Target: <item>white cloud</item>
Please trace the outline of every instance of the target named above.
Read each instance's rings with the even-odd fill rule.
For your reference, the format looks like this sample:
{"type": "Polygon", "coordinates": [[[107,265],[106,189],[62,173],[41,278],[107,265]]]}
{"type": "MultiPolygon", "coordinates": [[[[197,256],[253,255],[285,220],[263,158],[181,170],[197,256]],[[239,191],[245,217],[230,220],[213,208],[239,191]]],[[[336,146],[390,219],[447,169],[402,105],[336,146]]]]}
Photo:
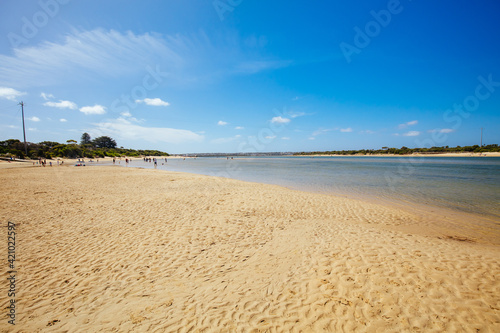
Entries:
{"type": "Polygon", "coordinates": [[[129,111],[125,111],[120,113],[120,115],[121,115],[127,119],[128,121],[132,121],[138,123],[140,123],[144,121],[144,119],[140,120],[139,120],[132,115],[129,111]]]}
{"type": "Polygon", "coordinates": [[[67,122],[67,120],[63,118],[62,118],[58,121],[63,122],[67,122]]]}
{"type": "Polygon", "coordinates": [[[310,137],[307,139],[311,140],[315,140],[315,137],[310,137]]]}
{"type": "Polygon", "coordinates": [[[27,118],[27,119],[31,121],[37,122],[41,121],[39,120],[41,119],[35,116],[27,118]]]}
{"type": "Polygon", "coordinates": [[[103,106],[99,105],[95,105],[93,106],[86,106],[79,109],[79,111],[80,111],[87,115],[97,114],[98,115],[107,113],[106,112],[106,108],[103,106]]]}
{"type": "Polygon", "coordinates": [[[95,124],[96,128],[93,130],[94,136],[107,135],[115,138],[127,140],[142,140],[153,143],[162,142],[177,144],[188,142],[199,142],[203,141],[204,137],[200,135],[188,130],[168,128],[152,127],[147,127],[134,124],[123,118],[119,118],[95,124]]]}
{"type": "Polygon", "coordinates": [[[312,134],[313,137],[321,135],[331,131],[333,131],[336,129],[319,129],[315,131],[312,134]]]}
{"type": "Polygon", "coordinates": [[[412,120],[414,121],[410,121],[406,123],[400,124],[398,126],[399,129],[403,129],[409,127],[409,126],[413,126],[418,124],[418,120],[412,120]]]}
{"type": "Polygon", "coordinates": [[[137,100],[134,102],[139,103],[145,103],[146,105],[155,106],[168,106],[171,104],[169,103],[164,101],[159,98],[155,98],[151,99],[150,98],[146,98],[142,100],[137,100]]]}
{"type": "Polygon", "coordinates": [[[35,128],[29,128],[26,130],[31,131],[37,131],[37,129],[35,128]]]}
{"type": "Polygon", "coordinates": [[[419,136],[421,133],[418,131],[410,131],[408,132],[403,134],[403,136],[413,137],[414,136],[419,136]]]}
{"type": "Polygon", "coordinates": [[[349,128],[340,129],[340,132],[347,133],[353,132],[352,128],[348,127],[349,128]]]}
{"type": "Polygon", "coordinates": [[[14,129],[18,128],[18,126],[13,125],[9,125],[6,127],[14,129]]]}
{"type": "Polygon", "coordinates": [[[275,136],[267,136],[264,138],[271,140],[275,139],[277,137],[275,136]]]}
{"type": "Polygon", "coordinates": [[[237,130],[243,130],[244,128],[245,127],[238,126],[234,128],[237,130]]]}
{"type": "Polygon", "coordinates": [[[240,37],[235,33],[228,33],[217,38],[211,38],[202,30],[189,36],[180,34],[166,35],[155,33],[136,34],[132,32],[120,32],[112,30],[97,29],[89,31],[74,30],[61,41],[53,42],[47,41],[31,46],[21,46],[13,49],[13,55],[0,55],[0,85],[15,85],[24,87],[68,83],[98,75],[107,78],[119,78],[145,73],[145,64],[155,64],[161,71],[164,78],[168,77],[168,84],[187,84],[203,82],[211,82],[230,75],[249,75],[266,70],[271,70],[289,66],[292,62],[272,58],[262,53],[266,49],[260,48],[250,53],[246,50],[240,37]],[[69,71],[72,75],[68,76],[69,71]]]}
{"type": "Polygon", "coordinates": [[[302,112],[296,112],[292,111],[287,113],[291,118],[295,118],[300,117],[307,115],[306,113],[302,112]]]}
{"type": "Polygon", "coordinates": [[[54,95],[51,94],[47,94],[43,92],[39,95],[45,100],[49,100],[50,98],[54,98],[54,95]]]}
{"type": "Polygon", "coordinates": [[[144,72],[144,63],[167,63],[174,67],[180,66],[184,61],[175,49],[177,48],[184,49],[183,38],[174,36],[165,39],[156,34],[150,34],[136,35],[132,32],[122,33],[113,30],[107,31],[100,29],[89,31],[75,31],[67,36],[62,42],[46,42],[33,46],[14,48],[14,55],[0,55],[0,84],[14,80],[23,86],[46,85],[80,79],[92,73],[108,77],[120,77],[127,74],[144,72]],[[70,78],[67,74],[69,69],[72,74],[70,78]]]}
{"type": "Polygon", "coordinates": [[[59,102],[55,102],[49,101],[44,103],[43,105],[46,106],[59,108],[63,109],[67,108],[73,110],[77,109],[77,105],[73,102],[64,100],[60,100],[59,102]]]}
{"type": "Polygon", "coordinates": [[[456,130],[452,129],[444,128],[446,129],[442,129],[441,128],[440,133],[451,133],[455,131],[456,130]]]}
{"type": "Polygon", "coordinates": [[[436,129],[430,130],[427,132],[432,133],[442,133],[446,134],[451,133],[456,131],[453,129],[445,128],[443,129],[436,129]]]}
{"type": "Polygon", "coordinates": [[[220,120],[221,121],[218,121],[217,125],[222,126],[228,125],[228,123],[224,121],[220,120]]]}
{"type": "Polygon", "coordinates": [[[26,94],[25,92],[21,92],[16,90],[12,88],[4,87],[0,87],[0,98],[3,98],[9,100],[15,101],[17,98],[26,94]]]}
{"type": "Polygon", "coordinates": [[[274,117],[271,119],[271,123],[283,123],[281,124],[289,123],[291,120],[287,118],[284,118],[280,116],[276,116],[278,117],[274,117]]]}
{"type": "Polygon", "coordinates": [[[289,140],[292,138],[288,137],[283,137],[280,139],[285,140],[289,140]]]}
{"type": "Polygon", "coordinates": [[[362,134],[374,134],[377,132],[370,130],[364,130],[359,132],[362,134]]]}

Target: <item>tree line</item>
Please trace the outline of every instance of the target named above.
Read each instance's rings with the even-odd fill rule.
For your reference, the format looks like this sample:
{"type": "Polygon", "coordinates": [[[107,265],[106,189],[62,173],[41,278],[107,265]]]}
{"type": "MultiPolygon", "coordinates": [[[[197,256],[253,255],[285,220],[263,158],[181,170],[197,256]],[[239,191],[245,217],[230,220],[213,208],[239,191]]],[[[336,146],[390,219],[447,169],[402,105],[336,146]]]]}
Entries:
{"type": "Polygon", "coordinates": [[[27,143],[27,154],[25,151],[24,143],[16,139],[11,139],[0,142],[0,156],[9,157],[13,157],[23,159],[50,159],[59,157],[70,158],[93,158],[116,157],[127,156],[131,157],[144,156],[167,156],[170,154],[156,150],[142,150],[126,149],[122,147],[118,148],[115,140],[107,136],[102,136],[92,139],[88,133],[84,133],[79,144],[76,140],[68,140],[64,143],[49,141],[45,141],[37,143],[27,143]]]}
{"type": "Polygon", "coordinates": [[[468,146],[460,147],[462,146],[452,147],[447,146],[443,147],[419,148],[409,148],[404,146],[400,148],[396,148],[382,147],[382,149],[375,150],[371,149],[353,150],[329,151],[302,152],[293,154],[298,156],[303,155],[371,155],[375,154],[400,155],[409,155],[418,153],[421,154],[431,154],[454,153],[477,153],[496,152],[500,152],[500,147],[496,144],[489,145],[484,145],[481,147],[478,145],[468,146]]]}

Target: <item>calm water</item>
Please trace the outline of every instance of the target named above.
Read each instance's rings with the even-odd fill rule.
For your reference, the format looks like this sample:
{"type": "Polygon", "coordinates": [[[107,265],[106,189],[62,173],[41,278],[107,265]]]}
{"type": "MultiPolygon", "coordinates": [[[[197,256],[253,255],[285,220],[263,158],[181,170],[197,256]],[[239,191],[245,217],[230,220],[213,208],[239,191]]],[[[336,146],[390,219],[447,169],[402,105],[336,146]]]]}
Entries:
{"type": "MultiPolygon", "coordinates": [[[[280,185],[295,189],[326,193],[332,193],[358,197],[363,196],[389,200],[400,200],[440,206],[493,216],[500,218],[500,158],[429,157],[264,157],[260,158],[237,158],[230,160],[223,158],[169,159],[165,166],[163,159],[158,162],[158,169],[226,177],[242,180],[280,185]]],[[[152,167],[154,163],[145,163],[141,160],[134,160],[131,165],[135,167],[152,167]]]]}

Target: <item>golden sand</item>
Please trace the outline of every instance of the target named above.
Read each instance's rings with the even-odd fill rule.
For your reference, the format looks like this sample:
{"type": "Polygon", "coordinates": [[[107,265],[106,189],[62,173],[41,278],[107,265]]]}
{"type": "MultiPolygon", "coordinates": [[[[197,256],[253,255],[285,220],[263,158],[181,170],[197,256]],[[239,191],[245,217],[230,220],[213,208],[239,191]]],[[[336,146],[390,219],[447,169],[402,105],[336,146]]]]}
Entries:
{"type": "Polygon", "coordinates": [[[328,195],[299,192],[280,187],[219,178],[163,171],[112,167],[69,167],[0,169],[2,191],[0,196],[2,272],[0,297],[3,314],[9,301],[7,294],[7,220],[16,223],[17,307],[15,327],[8,324],[6,315],[2,314],[0,328],[3,332],[370,332],[500,332],[500,262],[498,221],[482,220],[470,215],[448,215],[386,206],[328,195]]]}

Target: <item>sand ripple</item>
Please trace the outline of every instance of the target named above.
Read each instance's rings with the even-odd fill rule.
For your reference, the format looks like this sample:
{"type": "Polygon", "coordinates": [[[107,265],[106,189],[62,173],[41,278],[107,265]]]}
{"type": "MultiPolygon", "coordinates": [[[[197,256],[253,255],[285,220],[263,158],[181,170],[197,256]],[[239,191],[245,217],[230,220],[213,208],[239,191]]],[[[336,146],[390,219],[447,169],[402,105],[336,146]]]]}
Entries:
{"type": "MultiPolygon", "coordinates": [[[[445,331],[500,332],[500,257],[497,244],[488,244],[488,239],[498,238],[498,231],[482,228],[481,232],[490,235],[487,239],[461,228],[451,229],[458,221],[439,220],[409,211],[331,196],[299,192],[278,187],[209,177],[158,171],[105,167],[83,168],[60,168],[0,170],[3,187],[0,209],[3,227],[9,220],[18,223],[18,325],[11,327],[4,318],[0,322],[1,331],[24,332],[321,332],[440,332],[445,331]]],[[[7,306],[7,283],[0,283],[1,307],[7,306]]],[[[7,270],[3,264],[3,277],[7,270]]]]}

